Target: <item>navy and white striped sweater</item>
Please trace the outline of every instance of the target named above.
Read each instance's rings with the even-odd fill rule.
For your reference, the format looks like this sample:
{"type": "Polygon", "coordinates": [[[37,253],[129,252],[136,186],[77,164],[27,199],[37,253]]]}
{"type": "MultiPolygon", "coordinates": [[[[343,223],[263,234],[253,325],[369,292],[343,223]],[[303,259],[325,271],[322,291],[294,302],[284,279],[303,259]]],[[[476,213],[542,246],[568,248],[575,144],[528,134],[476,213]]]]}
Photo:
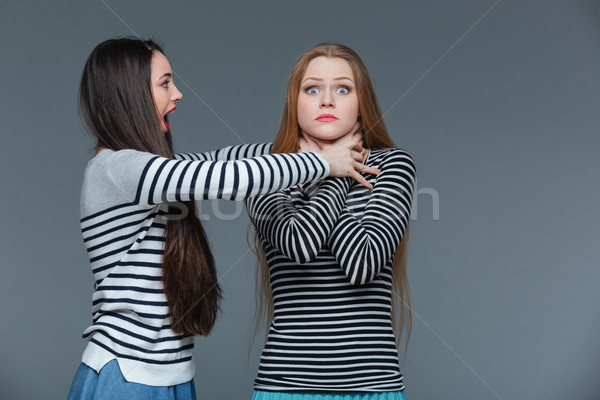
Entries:
{"type": "Polygon", "coordinates": [[[327,178],[320,183],[296,187],[246,200],[249,215],[259,235],[269,266],[274,312],[254,386],[256,390],[272,391],[343,392],[371,392],[404,390],[391,321],[392,281],[392,265],[393,257],[408,224],[415,180],[415,166],[410,156],[401,149],[372,150],[364,164],[382,170],[378,176],[363,174],[375,186],[370,190],[350,179],[327,178]]]}
{"type": "Polygon", "coordinates": [[[242,145],[202,154],[178,154],[174,160],[134,150],[102,151],[88,163],[84,176],[81,198],[81,226],[84,243],[88,253],[95,283],[92,312],[93,324],[84,331],[83,337],[89,340],[82,361],[98,372],[109,360],[116,359],[127,381],[156,386],[169,386],[189,381],[194,375],[193,351],[194,337],[173,332],[170,328],[171,321],[161,279],[161,267],[168,202],[222,198],[236,200],[267,193],[327,176],[330,168],[323,158],[315,153],[262,155],[268,153],[270,145],[242,145]],[[237,161],[226,161],[255,155],[263,156],[237,161]]]}

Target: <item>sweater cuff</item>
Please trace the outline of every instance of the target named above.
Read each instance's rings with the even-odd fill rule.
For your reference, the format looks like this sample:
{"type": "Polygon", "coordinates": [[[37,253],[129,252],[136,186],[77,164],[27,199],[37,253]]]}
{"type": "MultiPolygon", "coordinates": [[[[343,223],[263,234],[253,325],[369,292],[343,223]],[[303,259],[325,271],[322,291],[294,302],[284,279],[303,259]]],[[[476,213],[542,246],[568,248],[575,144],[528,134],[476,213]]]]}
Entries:
{"type": "Polygon", "coordinates": [[[330,175],[330,167],[328,163],[325,158],[320,155],[319,153],[313,152],[311,153],[314,154],[318,160],[322,165],[324,168],[323,176],[322,174],[320,177],[320,178],[324,178],[330,175]]]}

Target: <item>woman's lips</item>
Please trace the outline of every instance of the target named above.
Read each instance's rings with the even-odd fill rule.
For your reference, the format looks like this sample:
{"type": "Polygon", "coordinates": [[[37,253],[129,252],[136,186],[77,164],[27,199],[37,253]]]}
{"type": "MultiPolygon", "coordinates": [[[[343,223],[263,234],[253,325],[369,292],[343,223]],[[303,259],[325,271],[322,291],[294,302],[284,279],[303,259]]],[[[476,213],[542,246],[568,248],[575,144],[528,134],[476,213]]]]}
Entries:
{"type": "Polygon", "coordinates": [[[323,122],[332,122],[338,120],[338,118],[333,115],[329,114],[322,114],[316,118],[316,121],[323,122]]]}

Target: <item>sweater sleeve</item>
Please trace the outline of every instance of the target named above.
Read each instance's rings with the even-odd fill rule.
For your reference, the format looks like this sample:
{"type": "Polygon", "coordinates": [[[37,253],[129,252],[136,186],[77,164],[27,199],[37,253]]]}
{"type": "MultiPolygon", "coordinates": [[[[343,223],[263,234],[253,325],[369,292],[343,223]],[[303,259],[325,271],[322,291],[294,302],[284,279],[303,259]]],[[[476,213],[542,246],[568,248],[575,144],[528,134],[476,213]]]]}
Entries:
{"type": "Polygon", "coordinates": [[[237,160],[270,154],[269,153],[273,143],[261,143],[257,144],[249,144],[230,146],[221,149],[200,153],[175,153],[175,159],[184,160],[211,161],[222,161],[237,160]]]}
{"type": "Polygon", "coordinates": [[[415,180],[415,168],[412,158],[402,150],[392,150],[380,164],[381,173],[377,176],[376,181],[367,201],[366,208],[360,221],[354,217],[347,208],[343,209],[328,240],[329,245],[333,254],[349,280],[354,285],[360,285],[365,284],[373,280],[394,254],[399,245],[409,221],[415,180]]]}
{"type": "Polygon", "coordinates": [[[246,202],[249,215],[259,235],[287,257],[297,263],[304,263],[312,261],[317,255],[330,233],[343,208],[350,183],[348,178],[326,178],[315,193],[303,207],[297,208],[293,205],[289,194],[282,191],[249,199],[246,202]]]}
{"type": "Polygon", "coordinates": [[[110,178],[120,192],[131,201],[138,204],[151,205],[162,203],[214,199],[242,200],[249,197],[274,192],[301,183],[321,179],[329,174],[329,165],[321,156],[315,153],[274,154],[234,161],[202,161],[176,160],[133,150],[120,150],[105,160],[105,167],[110,178]]]}

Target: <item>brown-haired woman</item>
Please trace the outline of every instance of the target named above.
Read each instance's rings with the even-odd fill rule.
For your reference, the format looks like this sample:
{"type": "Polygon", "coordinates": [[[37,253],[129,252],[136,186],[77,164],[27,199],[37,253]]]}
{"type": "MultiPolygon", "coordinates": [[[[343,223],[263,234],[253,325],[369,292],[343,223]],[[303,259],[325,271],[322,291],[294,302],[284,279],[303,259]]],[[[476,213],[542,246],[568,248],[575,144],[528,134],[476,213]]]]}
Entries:
{"type": "Polygon", "coordinates": [[[396,149],[386,129],[369,75],[360,57],[345,45],[323,43],[304,53],[292,71],[281,125],[272,151],[290,153],[315,148],[326,149],[336,140],[348,136],[347,128],[359,120],[364,131],[365,165],[382,170],[378,176],[362,173],[373,186],[372,190],[353,183],[346,178],[327,178],[321,181],[246,200],[249,214],[257,232],[261,289],[270,325],[255,384],[254,400],[306,400],[405,399],[394,332],[410,331],[410,300],[405,261],[409,220],[415,177],[415,164],[406,152],[396,149]],[[400,319],[394,323],[394,304],[400,307],[400,319]]]}
{"type": "Polygon", "coordinates": [[[96,47],[87,60],[81,81],[79,99],[82,116],[97,140],[97,152],[85,170],[81,199],[81,227],[95,282],[92,325],[82,335],[89,340],[69,394],[72,399],[104,399],[195,398],[193,353],[194,335],[208,335],[214,325],[221,295],[213,258],[205,233],[197,216],[195,201],[203,199],[226,199],[237,200],[333,175],[352,176],[369,185],[353,168],[363,168],[359,153],[351,149],[363,149],[353,140],[339,142],[335,150],[299,155],[275,154],[235,161],[226,161],[231,158],[253,156],[268,152],[269,145],[245,145],[204,154],[173,154],[168,116],[182,96],[173,83],[173,71],[162,50],[156,43],[132,38],[107,40],[96,47]]]}

